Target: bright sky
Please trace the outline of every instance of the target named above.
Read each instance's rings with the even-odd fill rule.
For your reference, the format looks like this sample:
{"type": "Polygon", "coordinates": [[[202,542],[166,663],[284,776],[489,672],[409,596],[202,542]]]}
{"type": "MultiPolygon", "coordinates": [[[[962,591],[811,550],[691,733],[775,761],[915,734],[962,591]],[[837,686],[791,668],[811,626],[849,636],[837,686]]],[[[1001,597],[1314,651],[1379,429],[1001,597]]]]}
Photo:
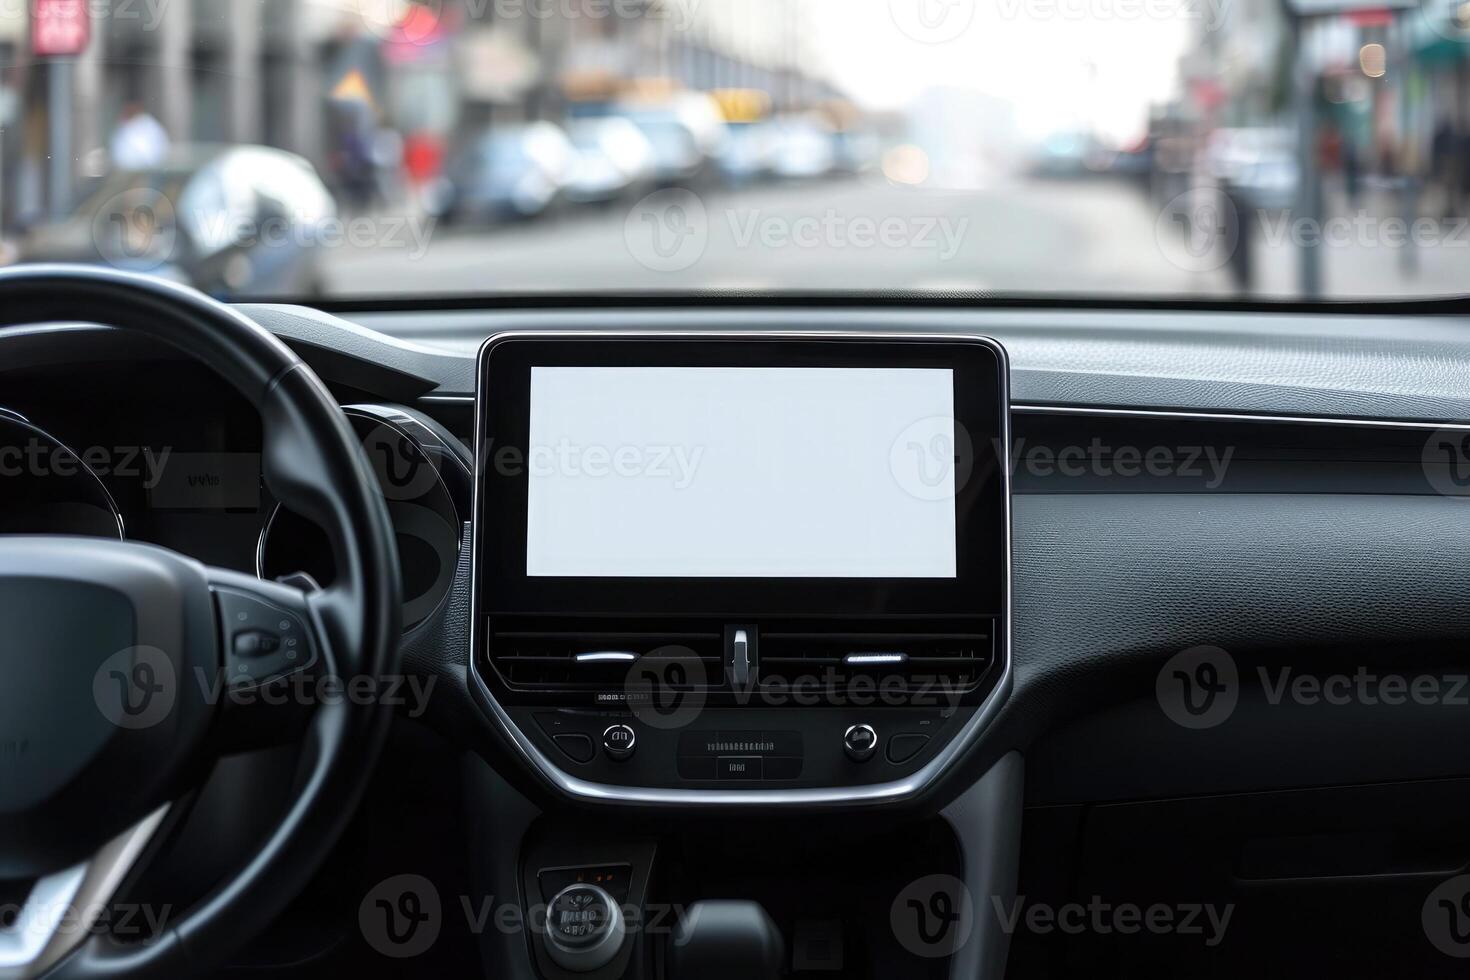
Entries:
{"type": "Polygon", "coordinates": [[[1039,137],[1051,131],[1089,126],[1122,142],[1143,133],[1149,105],[1170,98],[1176,82],[1178,60],[1212,8],[1208,0],[809,0],[816,44],[836,81],[867,105],[901,108],[931,86],[967,88],[1011,101],[1022,137],[1039,137]]]}

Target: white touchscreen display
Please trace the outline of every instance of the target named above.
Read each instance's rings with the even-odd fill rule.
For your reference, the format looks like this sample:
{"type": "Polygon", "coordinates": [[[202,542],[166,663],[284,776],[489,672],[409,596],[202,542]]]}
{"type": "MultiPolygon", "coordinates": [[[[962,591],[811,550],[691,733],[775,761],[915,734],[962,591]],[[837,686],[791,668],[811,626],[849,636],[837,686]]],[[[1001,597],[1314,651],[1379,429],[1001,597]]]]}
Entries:
{"type": "Polygon", "coordinates": [[[764,578],[955,578],[956,574],[954,372],[948,369],[906,368],[676,367],[533,367],[530,390],[526,569],[528,576],[764,578]]]}

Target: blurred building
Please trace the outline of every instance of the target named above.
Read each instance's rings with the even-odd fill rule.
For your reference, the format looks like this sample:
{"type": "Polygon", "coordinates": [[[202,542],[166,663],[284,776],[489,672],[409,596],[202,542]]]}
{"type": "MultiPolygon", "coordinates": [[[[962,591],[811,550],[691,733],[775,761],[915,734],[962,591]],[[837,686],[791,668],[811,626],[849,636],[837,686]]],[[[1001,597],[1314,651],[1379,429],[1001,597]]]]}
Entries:
{"type": "Polygon", "coordinates": [[[743,88],[767,92],[776,112],[811,106],[836,95],[819,63],[802,0],[741,0],[737,3],[666,0],[439,0],[422,4],[407,0],[176,0],[152,5],[124,0],[85,0],[92,19],[90,43],[81,55],[68,59],[36,59],[29,53],[29,3],[0,4],[0,122],[4,127],[0,213],[7,228],[27,219],[22,203],[74,198],[89,177],[106,170],[105,147],[127,103],[139,103],[160,122],[174,143],[209,141],[268,144],[301,153],[331,177],[355,145],[386,131],[429,169],[454,137],[500,121],[562,118],[578,105],[615,100],[624,89],[650,80],[700,90],[743,88]],[[65,85],[67,162],[50,166],[52,85],[65,85]]]}

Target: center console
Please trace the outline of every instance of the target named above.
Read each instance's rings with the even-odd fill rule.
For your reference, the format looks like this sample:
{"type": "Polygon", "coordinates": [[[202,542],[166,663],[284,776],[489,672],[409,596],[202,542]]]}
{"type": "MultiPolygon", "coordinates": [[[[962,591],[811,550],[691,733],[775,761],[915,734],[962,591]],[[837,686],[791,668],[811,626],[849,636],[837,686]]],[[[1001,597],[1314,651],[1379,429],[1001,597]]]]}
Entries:
{"type": "Polygon", "coordinates": [[[546,782],[567,795],[591,800],[673,804],[871,803],[910,797],[945,771],[976,738],[1009,686],[1009,517],[1007,373],[1004,350],[988,339],[954,336],[526,333],[493,336],[480,351],[478,383],[471,674],[477,698],[518,754],[546,782]]]}

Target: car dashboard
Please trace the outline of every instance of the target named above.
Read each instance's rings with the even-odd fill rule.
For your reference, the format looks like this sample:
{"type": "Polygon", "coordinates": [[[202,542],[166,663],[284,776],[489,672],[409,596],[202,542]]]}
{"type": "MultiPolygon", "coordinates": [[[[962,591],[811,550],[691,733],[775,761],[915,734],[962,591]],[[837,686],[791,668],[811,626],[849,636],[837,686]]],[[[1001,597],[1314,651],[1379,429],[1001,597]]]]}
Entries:
{"type": "MultiPolygon", "coordinates": [[[[622,903],[646,910],[735,897],[762,903],[798,974],[836,946],[839,970],[866,976],[1053,976],[1082,962],[1146,977],[1220,952],[1181,933],[1123,938],[1016,927],[989,907],[1018,897],[1061,907],[1095,894],[1239,903],[1224,963],[1319,965],[1279,920],[1300,894],[1364,901],[1362,914],[1418,916],[1423,895],[1470,859],[1457,839],[1470,798],[1469,716],[1455,696],[1470,619],[1470,319],[1461,311],[1091,308],[889,301],[610,299],[453,309],[239,306],[298,353],[328,385],[362,443],[396,528],[404,587],[403,669],[432,694],[404,709],[383,767],[379,812],[365,804],[357,841],[399,842],[451,867],[465,893],[545,908],[566,886],[606,875],[622,903]],[[610,532],[604,553],[571,555],[526,512],[543,489],[568,523],[575,499],[497,464],[496,450],[554,417],[592,433],[629,400],[651,399],[642,419],[671,417],[653,374],[626,388],[619,369],[725,371],[731,400],[762,370],[947,371],[974,473],[944,497],[953,550],[919,555],[921,572],[855,579],[833,558],[782,578],[739,563],[741,533],[718,535],[721,511],[696,511],[662,558],[688,556],[690,535],[710,531],[714,563],[696,574],[628,562],[637,542],[610,532]],[[934,948],[899,923],[909,887],[938,876],[978,907],[972,932],[934,948]],[[538,416],[532,389],[561,367],[605,373],[573,378],[582,410],[538,416]],[[822,677],[812,700],[773,700],[762,680],[800,670],[822,677]],[[454,785],[449,803],[417,782],[429,772],[454,785]]],[[[210,372],[124,332],[87,324],[46,324],[7,333],[0,363],[0,459],[28,460],[0,529],[119,535],[267,579],[303,574],[331,582],[331,547],[319,527],[278,505],[261,479],[261,419],[210,372]]],[[[600,957],[568,952],[526,930],[469,929],[434,952],[496,976],[673,976],[680,955],[649,929],[600,957]]],[[[354,918],[391,866],[337,859],[351,887],[314,884],[319,928],[293,938],[272,969],[388,942],[354,918]]],[[[1426,977],[1451,966],[1413,930],[1358,963],[1397,955],[1426,977]]],[[[842,417],[902,400],[904,388],[864,375],[842,417]]],[[[927,517],[920,488],[870,529],[927,517]]],[[[635,532],[646,536],[685,499],[666,497],[635,532]]],[[[212,776],[236,792],[258,773],[212,776]]],[[[828,547],[853,539],[855,526],[836,524],[828,547]]]]}

